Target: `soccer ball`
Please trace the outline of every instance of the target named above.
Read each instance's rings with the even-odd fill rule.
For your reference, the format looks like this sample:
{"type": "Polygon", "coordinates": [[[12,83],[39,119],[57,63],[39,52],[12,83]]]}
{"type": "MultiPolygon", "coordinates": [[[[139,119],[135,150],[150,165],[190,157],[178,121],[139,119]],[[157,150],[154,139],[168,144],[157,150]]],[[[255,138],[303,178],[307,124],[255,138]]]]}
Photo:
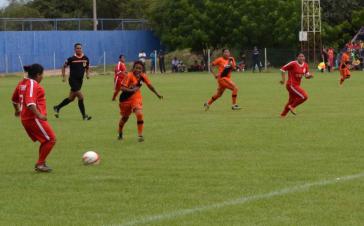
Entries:
{"type": "Polygon", "coordinates": [[[100,163],[100,158],[98,154],[99,153],[97,153],[93,151],[88,151],[83,154],[82,160],[85,165],[96,165],[100,163]]]}

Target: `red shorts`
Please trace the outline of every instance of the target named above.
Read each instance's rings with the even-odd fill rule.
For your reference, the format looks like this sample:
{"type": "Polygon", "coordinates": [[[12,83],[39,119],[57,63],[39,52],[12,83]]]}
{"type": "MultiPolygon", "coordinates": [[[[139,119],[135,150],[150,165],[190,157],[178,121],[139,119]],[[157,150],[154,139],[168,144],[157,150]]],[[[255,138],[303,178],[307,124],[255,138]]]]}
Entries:
{"type": "Polygon", "coordinates": [[[133,100],[135,101],[130,101],[122,102],[119,104],[120,112],[121,115],[124,116],[128,116],[133,112],[135,112],[137,110],[142,110],[142,101],[140,100],[133,100]]]}
{"type": "Polygon", "coordinates": [[[122,78],[119,76],[115,76],[114,81],[114,90],[120,90],[122,85],[122,78]]]}
{"type": "Polygon", "coordinates": [[[35,141],[39,141],[41,143],[52,140],[55,140],[55,134],[52,129],[48,122],[35,118],[37,119],[23,120],[22,123],[27,133],[31,139],[35,142],[35,141]]]}
{"type": "Polygon", "coordinates": [[[346,67],[342,69],[340,69],[340,73],[343,78],[344,78],[350,77],[350,70],[346,67]]]}
{"type": "Polygon", "coordinates": [[[237,87],[233,81],[230,79],[225,77],[223,78],[219,78],[218,80],[219,90],[223,91],[223,90],[227,89],[232,90],[237,89],[237,87]]]}

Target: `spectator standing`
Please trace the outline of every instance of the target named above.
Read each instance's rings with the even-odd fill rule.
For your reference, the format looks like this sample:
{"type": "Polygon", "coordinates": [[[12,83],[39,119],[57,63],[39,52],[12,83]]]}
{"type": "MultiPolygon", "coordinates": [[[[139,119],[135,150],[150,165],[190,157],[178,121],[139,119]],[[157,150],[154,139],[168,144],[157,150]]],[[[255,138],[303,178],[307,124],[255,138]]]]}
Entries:
{"type": "Polygon", "coordinates": [[[154,50],[154,51],[150,53],[151,65],[151,73],[154,74],[156,73],[156,67],[155,69],[156,59],[156,50],[154,50]]]}
{"type": "Polygon", "coordinates": [[[164,50],[160,50],[158,56],[159,62],[159,66],[161,73],[166,73],[165,64],[165,55],[163,51],[164,50]]]}
{"type": "Polygon", "coordinates": [[[178,72],[178,68],[179,62],[177,58],[175,57],[174,57],[171,63],[172,63],[172,72],[178,72]]]}
{"type": "Polygon", "coordinates": [[[254,74],[256,66],[258,67],[260,73],[262,69],[261,65],[262,67],[260,59],[260,52],[256,46],[255,46],[252,53],[252,59],[253,63],[252,70],[254,74]]]}
{"type": "Polygon", "coordinates": [[[143,68],[144,72],[143,70],[144,74],[145,72],[145,64],[147,56],[144,50],[142,50],[138,55],[139,61],[141,61],[143,63],[144,69],[143,68]]]}

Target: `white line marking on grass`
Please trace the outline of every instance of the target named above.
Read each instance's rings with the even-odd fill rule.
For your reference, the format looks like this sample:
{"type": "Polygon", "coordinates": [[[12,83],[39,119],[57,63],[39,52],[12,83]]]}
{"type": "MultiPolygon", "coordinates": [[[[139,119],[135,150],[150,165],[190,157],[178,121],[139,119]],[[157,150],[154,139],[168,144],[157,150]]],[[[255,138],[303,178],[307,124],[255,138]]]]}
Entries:
{"type": "Polygon", "coordinates": [[[114,226],[129,226],[140,225],[160,221],[165,220],[172,219],[183,216],[211,210],[218,209],[230,206],[239,205],[255,201],[273,198],[274,197],[279,196],[306,191],[314,187],[319,187],[333,184],[340,183],[357,179],[364,177],[364,172],[358,174],[345,176],[333,179],[327,180],[318,181],[281,189],[267,193],[249,196],[242,196],[236,199],[229,200],[218,203],[191,208],[178,210],[157,215],[153,215],[137,218],[131,221],[120,224],[114,226]]]}

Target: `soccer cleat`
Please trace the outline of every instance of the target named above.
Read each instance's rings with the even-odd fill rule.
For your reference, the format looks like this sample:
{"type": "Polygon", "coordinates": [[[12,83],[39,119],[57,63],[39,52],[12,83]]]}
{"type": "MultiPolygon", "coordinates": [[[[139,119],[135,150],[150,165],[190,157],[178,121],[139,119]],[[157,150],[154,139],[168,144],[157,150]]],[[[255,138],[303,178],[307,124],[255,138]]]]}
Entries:
{"type": "Polygon", "coordinates": [[[288,105],[288,108],[293,115],[296,115],[295,108],[294,108],[290,105],[288,105]]]}
{"type": "Polygon", "coordinates": [[[123,140],[123,133],[119,133],[117,140],[118,139],[119,140],[123,140]]]}
{"type": "Polygon", "coordinates": [[[57,106],[54,106],[53,108],[54,112],[54,116],[57,118],[59,118],[59,110],[57,106]]]}
{"type": "Polygon", "coordinates": [[[83,120],[86,121],[88,121],[92,119],[92,117],[88,115],[84,115],[86,116],[83,116],[83,120]]]}
{"type": "Polygon", "coordinates": [[[138,136],[138,142],[143,142],[144,141],[144,137],[142,136],[138,136]]]}
{"type": "Polygon", "coordinates": [[[47,173],[52,171],[52,169],[44,163],[45,164],[36,164],[35,167],[35,171],[38,172],[45,172],[47,173]]]}
{"type": "Polygon", "coordinates": [[[207,102],[205,104],[204,102],[204,107],[205,111],[208,111],[210,106],[207,102]]]}
{"type": "Polygon", "coordinates": [[[241,110],[242,108],[238,105],[236,104],[232,106],[232,110],[241,110]]]}

